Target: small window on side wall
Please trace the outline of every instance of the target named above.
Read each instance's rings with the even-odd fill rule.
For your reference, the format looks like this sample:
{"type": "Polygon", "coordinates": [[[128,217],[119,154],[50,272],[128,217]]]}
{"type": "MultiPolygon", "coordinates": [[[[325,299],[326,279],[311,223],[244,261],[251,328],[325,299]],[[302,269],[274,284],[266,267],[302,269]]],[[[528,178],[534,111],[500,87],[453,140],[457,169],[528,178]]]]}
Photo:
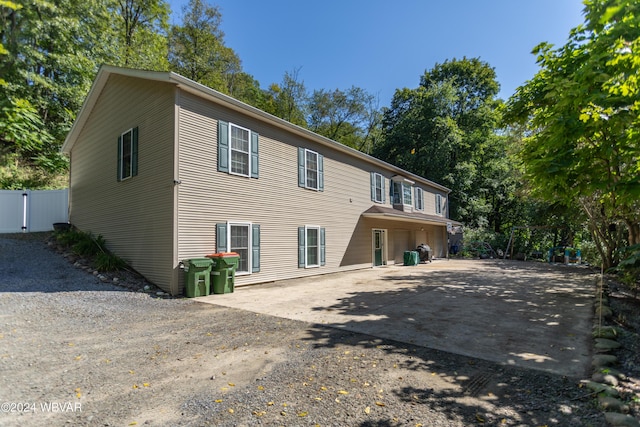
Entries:
{"type": "Polygon", "coordinates": [[[371,200],[378,203],[386,203],[385,196],[386,192],[385,191],[385,177],[378,173],[372,172],[370,174],[371,198],[371,200]]]}
{"type": "Polygon", "coordinates": [[[423,191],[421,188],[417,187],[415,189],[415,208],[418,210],[424,210],[424,204],[423,191]]]}
{"type": "Polygon", "coordinates": [[[442,210],[442,197],[440,194],[436,194],[435,199],[436,197],[435,206],[436,214],[438,215],[442,215],[443,211],[442,210]]]}
{"type": "Polygon", "coordinates": [[[130,178],[138,174],[138,128],[136,127],[123,132],[118,138],[117,149],[117,180],[122,181],[130,178]]]}

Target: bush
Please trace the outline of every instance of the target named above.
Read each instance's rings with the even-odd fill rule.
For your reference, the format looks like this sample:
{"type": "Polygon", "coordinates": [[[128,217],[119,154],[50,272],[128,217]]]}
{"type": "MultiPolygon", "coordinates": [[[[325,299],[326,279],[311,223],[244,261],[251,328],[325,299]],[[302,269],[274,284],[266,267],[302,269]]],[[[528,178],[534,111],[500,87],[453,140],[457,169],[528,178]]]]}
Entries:
{"type": "Polygon", "coordinates": [[[74,228],[66,230],[54,231],[54,235],[58,243],[66,248],[70,248],[76,255],[92,259],[94,267],[100,272],[120,270],[124,269],[128,266],[125,261],[116,255],[110,252],[106,247],[106,241],[102,235],[99,235],[94,237],[92,233],[80,231],[74,228]]]}
{"type": "Polygon", "coordinates": [[[94,265],[97,270],[101,272],[119,270],[126,268],[126,264],[125,261],[116,255],[108,252],[101,252],[96,255],[94,262],[94,265]]]}

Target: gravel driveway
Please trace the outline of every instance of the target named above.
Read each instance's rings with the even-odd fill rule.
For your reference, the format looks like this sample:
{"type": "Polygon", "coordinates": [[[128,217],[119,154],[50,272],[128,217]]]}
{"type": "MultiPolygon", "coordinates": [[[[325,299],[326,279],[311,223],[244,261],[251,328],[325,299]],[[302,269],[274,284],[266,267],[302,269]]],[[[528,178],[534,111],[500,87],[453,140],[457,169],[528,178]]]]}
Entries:
{"type": "Polygon", "coordinates": [[[59,426],[63,425],[242,426],[256,425],[321,426],[604,426],[605,422],[585,389],[578,387],[578,379],[512,366],[306,322],[181,299],[166,299],[104,283],[47,248],[43,242],[0,238],[0,426],[59,426]]]}

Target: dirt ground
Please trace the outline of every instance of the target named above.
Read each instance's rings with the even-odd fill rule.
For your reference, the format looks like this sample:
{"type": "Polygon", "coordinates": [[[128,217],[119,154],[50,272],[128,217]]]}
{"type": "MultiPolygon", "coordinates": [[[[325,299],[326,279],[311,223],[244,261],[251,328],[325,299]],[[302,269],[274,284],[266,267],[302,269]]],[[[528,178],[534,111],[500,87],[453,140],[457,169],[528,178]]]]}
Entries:
{"type": "MultiPolygon", "coordinates": [[[[44,246],[41,242],[8,243],[0,238],[0,426],[57,426],[61,425],[242,426],[257,425],[314,426],[606,426],[591,392],[582,387],[577,377],[429,347],[426,343],[414,344],[325,324],[281,317],[276,313],[263,313],[140,292],[103,283],[44,246]],[[36,278],[33,268],[23,261],[27,253],[33,259],[46,260],[48,269],[36,278]]],[[[465,281],[473,280],[467,271],[465,281]]]]}

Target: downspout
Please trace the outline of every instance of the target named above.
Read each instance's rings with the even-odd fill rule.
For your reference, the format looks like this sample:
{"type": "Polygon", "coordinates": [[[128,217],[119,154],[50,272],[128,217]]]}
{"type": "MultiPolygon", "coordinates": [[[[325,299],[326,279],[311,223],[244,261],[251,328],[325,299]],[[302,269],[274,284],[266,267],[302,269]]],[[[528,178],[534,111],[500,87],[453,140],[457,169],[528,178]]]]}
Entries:
{"type": "Polygon", "coordinates": [[[27,223],[28,213],[27,208],[28,210],[28,204],[27,200],[28,196],[29,195],[27,190],[25,190],[22,195],[23,199],[23,217],[22,226],[21,228],[23,233],[27,232],[27,223]]]}
{"type": "Polygon", "coordinates": [[[172,215],[173,219],[172,248],[172,277],[170,287],[170,294],[175,296],[179,293],[180,285],[180,271],[181,273],[179,255],[179,187],[181,183],[179,176],[180,168],[179,169],[180,113],[180,94],[181,90],[176,86],[176,91],[174,105],[174,118],[173,157],[173,183],[172,187],[173,193],[173,198],[172,215]]]}

